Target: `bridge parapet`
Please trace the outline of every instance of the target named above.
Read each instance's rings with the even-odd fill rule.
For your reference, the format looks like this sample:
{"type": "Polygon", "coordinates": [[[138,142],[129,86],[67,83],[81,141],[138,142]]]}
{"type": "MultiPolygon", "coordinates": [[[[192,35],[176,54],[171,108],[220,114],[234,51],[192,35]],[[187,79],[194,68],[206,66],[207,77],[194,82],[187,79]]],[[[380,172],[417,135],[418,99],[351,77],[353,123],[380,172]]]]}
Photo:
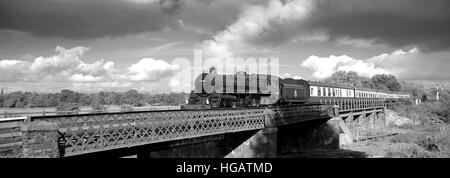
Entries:
{"type": "Polygon", "coordinates": [[[43,116],[32,116],[27,118],[21,130],[23,134],[22,155],[26,157],[61,157],[72,156],[103,151],[144,145],[213,135],[269,128],[315,119],[330,118],[336,114],[333,106],[316,105],[312,106],[295,106],[287,107],[259,108],[216,110],[177,110],[155,111],[141,111],[114,113],[100,113],[69,115],[43,116]]]}
{"type": "Polygon", "coordinates": [[[337,106],[327,105],[309,105],[307,106],[300,106],[282,107],[278,107],[273,109],[275,116],[275,125],[278,125],[276,126],[291,124],[305,121],[319,119],[327,118],[331,118],[337,116],[338,114],[338,107],[337,106]]]}
{"type": "Polygon", "coordinates": [[[243,109],[241,110],[197,110],[175,111],[157,111],[96,114],[72,115],[61,116],[31,117],[31,122],[40,121],[57,124],[58,130],[63,141],[64,153],[62,156],[69,156],[121,148],[143,145],[153,143],[203,136],[232,132],[259,129],[264,128],[264,122],[263,109],[243,109]]]}

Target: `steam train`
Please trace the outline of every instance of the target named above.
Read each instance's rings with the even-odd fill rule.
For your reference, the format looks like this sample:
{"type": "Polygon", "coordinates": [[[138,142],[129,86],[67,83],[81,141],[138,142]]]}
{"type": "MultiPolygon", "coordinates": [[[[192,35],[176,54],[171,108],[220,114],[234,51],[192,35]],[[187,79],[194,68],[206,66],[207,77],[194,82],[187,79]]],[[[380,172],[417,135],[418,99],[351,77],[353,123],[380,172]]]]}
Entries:
{"type": "Polygon", "coordinates": [[[369,89],[330,84],[321,82],[298,79],[287,78],[283,79],[273,75],[257,74],[248,74],[245,72],[238,72],[234,74],[217,74],[214,72],[206,73],[204,72],[195,79],[195,89],[191,92],[185,108],[190,109],[221,108],[254,107],[273,105],[290,105],[313,104],[328,104],[349,103],[352,101],[362,102],[375,101],[381,102],[392,101],[411,98],[408,93],[399,93],[380,91],[369,89]]]}

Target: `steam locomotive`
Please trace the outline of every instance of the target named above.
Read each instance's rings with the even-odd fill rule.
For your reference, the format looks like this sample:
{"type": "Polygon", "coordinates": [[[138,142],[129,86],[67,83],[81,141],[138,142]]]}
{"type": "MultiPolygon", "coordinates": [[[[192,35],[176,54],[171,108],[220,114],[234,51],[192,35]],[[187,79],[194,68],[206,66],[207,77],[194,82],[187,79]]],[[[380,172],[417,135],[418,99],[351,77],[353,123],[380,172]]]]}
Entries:
{"type": "Polygon", "coordinates": [[[218,108],[255,107],[273,105],[290,105],[313,104],[335,104],[353,101],[361,102],[376,101],[380,102],[391,101],[410,98],[409,93],[398,93],[382,91],[331,84],[320,82],[288,78],[283,79],[273,75],[257,74],[248,74],[245,72],[238,72],[234,74],[217,74],[214,72],[206,73],[204,72],[195,79],[195,88],[190,94],[186,108],[191,109],[218,108]]]}

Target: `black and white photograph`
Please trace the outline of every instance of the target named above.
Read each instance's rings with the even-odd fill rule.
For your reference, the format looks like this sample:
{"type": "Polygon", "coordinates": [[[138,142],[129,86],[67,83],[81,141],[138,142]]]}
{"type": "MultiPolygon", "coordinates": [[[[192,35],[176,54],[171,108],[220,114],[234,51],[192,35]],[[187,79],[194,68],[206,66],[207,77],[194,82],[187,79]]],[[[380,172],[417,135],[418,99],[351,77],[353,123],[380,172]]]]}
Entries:
{"type": "Polygon", "coordinates": [[[65,159],[76,158],[103,160],[112,158],[158,160],[169,158],[171,162],[166,168],[175,174],[193,174],[198,175],[246,173],[270,174],[280,170],[279,160],[300,160],[304,158],[361,158],[372,160],[379,158],[390,160],[402,158],[450,158],[450,1],[446,0],[0,0],[0,160],[38,158],[65,159]]]}

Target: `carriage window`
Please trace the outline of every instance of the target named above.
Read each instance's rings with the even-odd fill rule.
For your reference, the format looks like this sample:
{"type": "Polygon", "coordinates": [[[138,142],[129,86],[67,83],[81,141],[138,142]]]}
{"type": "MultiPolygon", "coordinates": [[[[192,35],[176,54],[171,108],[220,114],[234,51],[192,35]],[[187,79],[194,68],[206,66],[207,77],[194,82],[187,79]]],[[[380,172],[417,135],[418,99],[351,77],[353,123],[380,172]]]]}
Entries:
{"type": "Polygon", "coordinates": [[[331,96],[332,92],[331,94],[331,88],[328,88],[328,96],[331,96]]]}
{"type": "Polygon", "coordinates": [[[321,87],[318,87],[318,96],[321,96],[322,92],[321,94],[321,87]]]}
{"type": "Polygon", "coordinates": [[[336,89],[332,89],[332,95],[333,97],[336,96],[336,89]]]}
{"type": "Polygon", "coordinates": [[[314,96],[315,95],[314,92],[314,88],[312,87],[310,87],[310,96],[314,96]]]}
{"type": "Polygon", "coordinates": [[[326,88],[322,88],[322,96],[326,96],[326,88]]]}

